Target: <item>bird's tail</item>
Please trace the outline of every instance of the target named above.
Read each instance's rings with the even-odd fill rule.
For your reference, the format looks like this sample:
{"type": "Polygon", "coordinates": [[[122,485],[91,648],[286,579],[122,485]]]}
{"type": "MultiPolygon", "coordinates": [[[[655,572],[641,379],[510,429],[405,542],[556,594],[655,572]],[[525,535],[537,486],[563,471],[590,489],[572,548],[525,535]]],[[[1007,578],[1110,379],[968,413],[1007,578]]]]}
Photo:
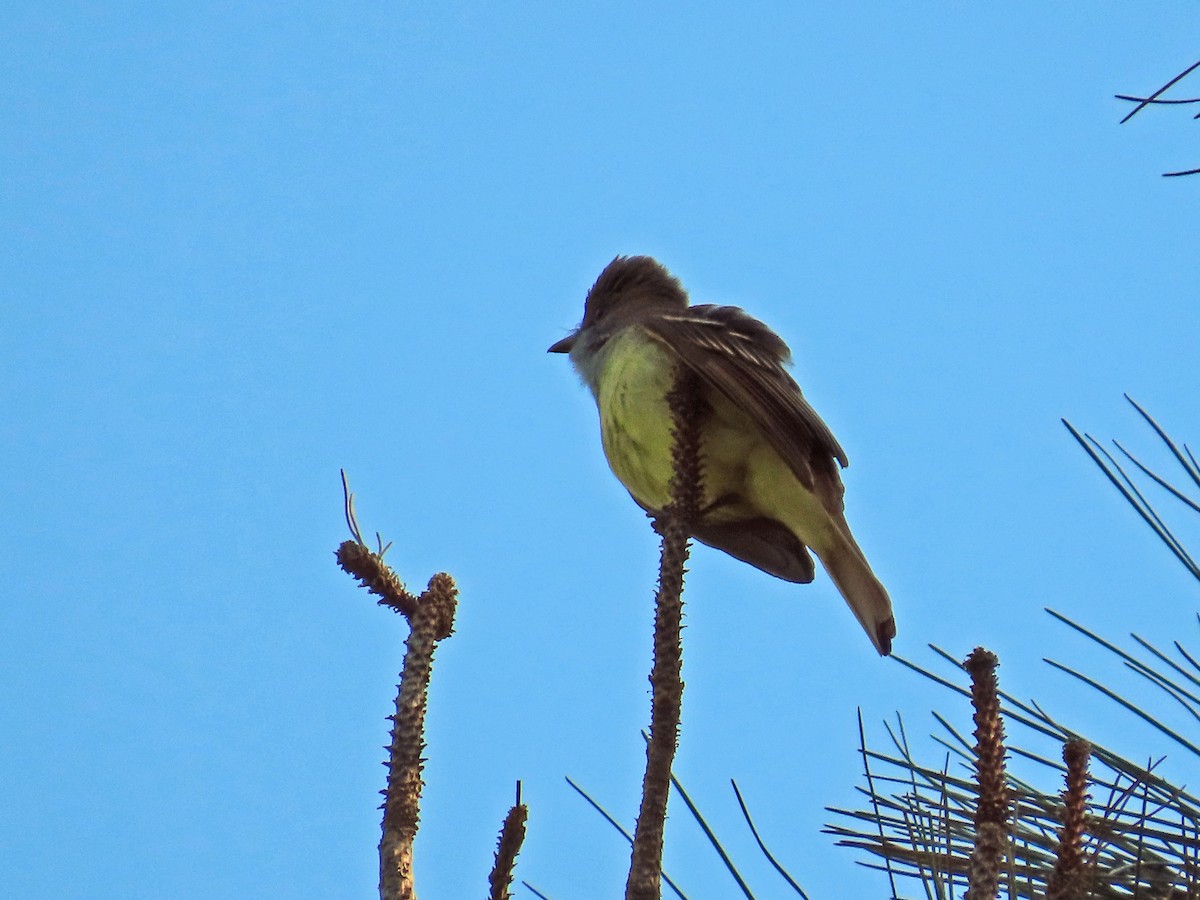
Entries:
{"type": "Polygon", "coordinates": [[[829,575],[866,632],[880,655],[887,656],[891,651],[891,643],[896,634],[896,629],[891,602],[888,593],[874,574],[860,548],[847,531],[829,548],[819,555],[829,575]]]}

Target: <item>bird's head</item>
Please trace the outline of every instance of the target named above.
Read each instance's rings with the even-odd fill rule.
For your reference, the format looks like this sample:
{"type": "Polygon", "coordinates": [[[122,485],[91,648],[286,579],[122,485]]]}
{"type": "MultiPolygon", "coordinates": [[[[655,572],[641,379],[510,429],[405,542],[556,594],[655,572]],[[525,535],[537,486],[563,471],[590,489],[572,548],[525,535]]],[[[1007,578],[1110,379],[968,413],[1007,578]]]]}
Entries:
{"type": "Polygon", "coordinates": [[[550,347],[548,352],[569,353],[581,335],[606,335],[626,324],[650,307],[685,309],[688,304],[688,298],[679,281],[654,259],[647,256],[618,256],[605,267],[587,294],[582,322],[576,330],[550,347]]]}

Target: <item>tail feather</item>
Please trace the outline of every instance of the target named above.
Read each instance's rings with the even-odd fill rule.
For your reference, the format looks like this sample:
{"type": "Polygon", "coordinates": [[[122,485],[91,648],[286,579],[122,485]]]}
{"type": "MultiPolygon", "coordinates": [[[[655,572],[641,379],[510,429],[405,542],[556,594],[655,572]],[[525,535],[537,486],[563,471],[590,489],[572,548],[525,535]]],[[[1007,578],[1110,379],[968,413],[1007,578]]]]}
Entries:
{"type": "Polygon", "coordinates": [[[827,572],[866,632],[880,655],[890,655],[892,639],[897,635],[891,602],[886,590],[873,573],[862,552],[847,534],[844,540],[819,555],[827,572]]]}

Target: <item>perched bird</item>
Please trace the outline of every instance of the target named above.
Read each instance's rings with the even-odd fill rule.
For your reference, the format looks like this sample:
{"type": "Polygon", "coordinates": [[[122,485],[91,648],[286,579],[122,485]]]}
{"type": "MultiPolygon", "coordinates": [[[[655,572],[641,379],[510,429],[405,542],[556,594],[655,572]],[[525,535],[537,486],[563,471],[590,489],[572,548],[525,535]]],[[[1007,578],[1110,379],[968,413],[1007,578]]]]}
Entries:
{"type": "Polygon", "coordinates": [[[694,538],[788,582],[809,583],[814,577],[813,550],[881,655],[889,655],[896,631],[890,599],[852,535],[844,515],[843,487],[837,467],[848,465],[847,455],[783,366],[791,360],[787,344],[765,325],[734,306],[691,305],[679,281],[651,257],[617,257],[604,269],[588,293],[580,327],[548,348],[551,353],[566,353],[597,401],[604,451],[612,471],[644,510],[658,514],[670,501],[673,420],[666,401],[679,365],[696,373],[708,411],[700,429],[704,503],[694,538]]]}

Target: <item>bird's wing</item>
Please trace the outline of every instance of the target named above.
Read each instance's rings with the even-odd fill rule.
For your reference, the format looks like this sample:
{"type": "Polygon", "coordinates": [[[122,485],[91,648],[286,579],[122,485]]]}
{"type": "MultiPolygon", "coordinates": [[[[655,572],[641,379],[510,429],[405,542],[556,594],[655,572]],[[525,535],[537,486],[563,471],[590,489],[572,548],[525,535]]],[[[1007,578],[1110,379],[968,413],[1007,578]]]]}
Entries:
{"type": "Polygon", "coordinates": [[[815,576],[814,562],[805,545],[785,526],[769,518],[758,518],[724,522],[701,521],[692,528],[693,537],[702,543],[722,551],[775,577],[794,583],[811,583],[815,576]]]}
{"type": "Polygon", "coordinates": [[[666,312],[645,323],[647,330],[679,356],[683,363],[749,415],[804,486],[841,510],[841,485],[835,462],[848,466],[848,457],[825,423],[811,407],[784,366],[791,356],[786,344],[764,324],[734,306],[698,305],[679,311],[666,312]]]}

